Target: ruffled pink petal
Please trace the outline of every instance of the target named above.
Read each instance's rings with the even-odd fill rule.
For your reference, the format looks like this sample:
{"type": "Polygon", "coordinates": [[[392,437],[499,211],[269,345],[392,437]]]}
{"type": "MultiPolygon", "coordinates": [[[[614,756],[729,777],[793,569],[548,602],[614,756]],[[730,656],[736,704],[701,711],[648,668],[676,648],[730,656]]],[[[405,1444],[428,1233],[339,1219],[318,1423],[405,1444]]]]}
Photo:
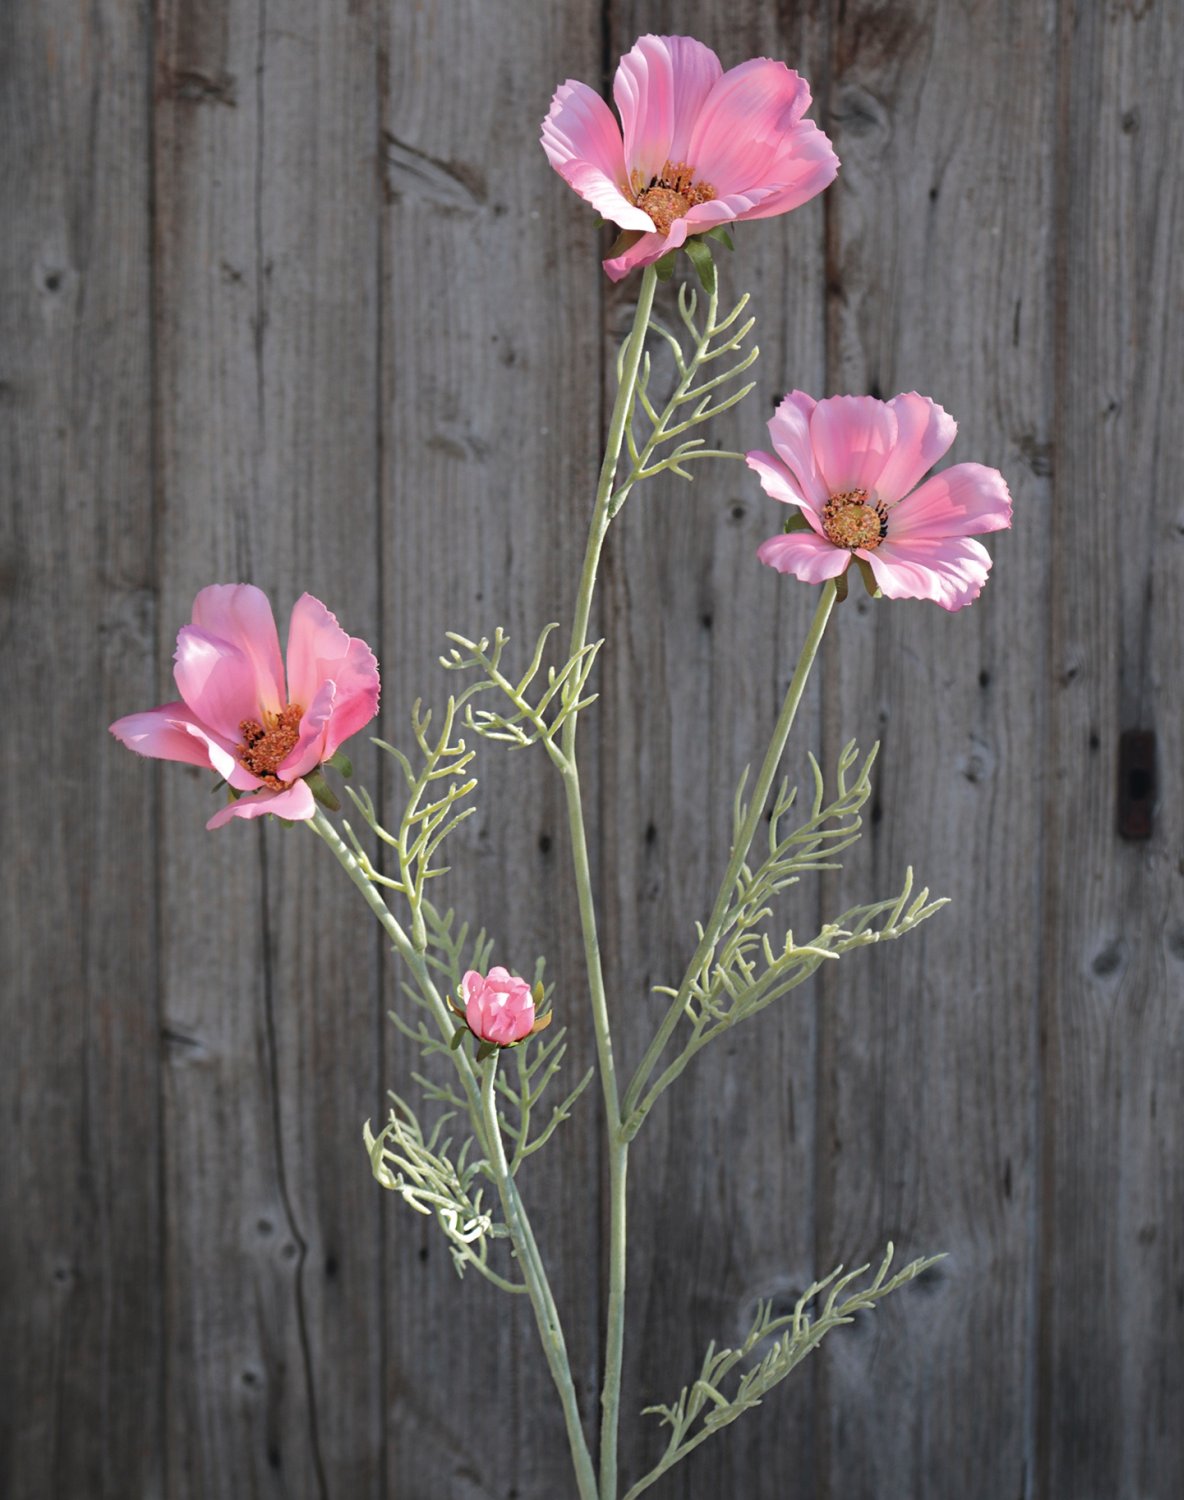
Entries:
{"type": "Polygon", "coordinates": [[[755,220],[791,211],[821,193],[837,176],[840,164],[829,139],[812,121],[801,121],[794,129],[785,151],[769,166],[768,177],[779,185],[744,212],[737,215],[738,219],[755,220]]]}
{"type": "Polygon", "coordinates": [[[621,280],[633,269],[654,263],[670,250],[679,248],[685,242],[688,227],[685,219],[674,221],[668,234],[653,233],[643,234],[640,239],[618,256],[602,261],[603,268],[613,282],[621,280]]]}
{"type": "Polygon", "coordinates": [[[110,731],[122,744],[140,755],[190,764],[213,770],[226,779],[238,767],[230,748],[213,736],[206,726],[196,721],[185,702],[171,702],[154,709],[122,717],[110,726],[110,731]]]}
{"type": "Polygon", "coordinates": [[[833,495],[860,488],[872,492],[897,438],[896,416],[888,404],[867,396],[834,396],[818,403],[810,419],[810,435],[815,458],[828,494],[833,495]]]}
{"type": "Polygon", "coordinates": [[[929,599],[952,612],[972,603],[978,596],[991,568],[991,558],[982,544],[969,537],[910,537],[901,540],[887,539],[874,551],[858,550],[857,555],[869,561],[878,586],[886,597],[929,599]]]}
{"type": "Polygon", "coordinates": [[[758,476],[763,490],[771,497],[783,503],[798,506],[804,510],[814,508],[803,494],[794,476],[779,459],[761,450],[751,450],[745,456],[746,463],[758,476]]]}
{"type": "Polygon", "coordinates": [[[314,816],[316,805],[312,792],[305,782],[299,781],[281,791],[265,789],[253,795],[237,799],[218,811],[206,824],[207,831],[223,826],[234,818],[254,819],[271,813],[290,821],[306,821],[314,816]]]}
{"type": "Polygon", "coordinates": [[[237,645],[193,625],[187,625],[178,634],[175,656],[174,677],[181,695],[195,719],[233,746],[241,739],[241,725],[244,720],[262,720],[264,710],[258,699],[259,677],[256,664],[237,645]]]}
{"type": "Polygon", "coordinates": [[[628,180],[620,128],[608,106],[594,90],[575,80],[568,80],[555,91],[548,116],[542,124],[542,145],[551,164],[570,186],[603,216],[622,227],[646,231],[654,227],[648,215],[634,205],[624,191],[628,180]]]}
{"type": "Polygon", "coordinates": [[[781,185],[770,171],[778,159],[788,132],[792,131],[811,102],[808,84],[782,62],[757,57],[730,70],[721,77],[702,106],[691,135],[686,158],[699,180],[709,182],[719,196],[756,187],[781,185]]]}
{"type": "Polygon", "coordinates": [[[276,770],[277,777],[284,781],[292,781],[307,774],[328,757],[325,748],[326,731],[333,709],[336,692],[336,685],[331,679],[321,684],[301,718],[297,743],[276,770]]]}
{"type": "Polygon", "coordinates": [[[307,708],[324,682],[334,676],[334,670],[346,657],[351,639],[328,608],[311,594],[305,593],[294,604],[289,621],[287,655],[288,702],[307,708]]]}
{"type": "Polygon", "coordinates": [[[915,391],[895,396],[888,404],[896,415],[897,425],[896,442],[876,481],[877,497],[891,505],[906,495],[950,448],[957,433],[957,423],[940,405],[915,391]]]}
{"type": "Polygon", "coordinates": [[[684,219],[694,232],[702,232],[718,225],[758,217],[758,206],[776,195],[778,191],[774,186],[752,188],[715,198],[689,209],[684,219]]]}
{"type": "Polygon", "coordinates": [[[378,664],[371,650],[362,639],[351,638],[346,660],[336,668],[334,680],[336,689],[331,717],[327,727],[323,758],[329,759],[345,741],[371,721],[377,715],[380,690],[378,664]]]}
{"type": "Polygon", "coordinates": [[[615,76],[613,94],[623,123],[624,155],[628,168],[639,172],[646,183],[660,174],[665,163],[696,165],[689,152],[692,135],[702,108],[723,72],[715,52],[691,37],[644,35],[621,60],[615,76]]]}
{"type": "Polygon", "coordinates": [[[770,436],[777,454],[788,467],[795,479],[802,495],[814,510],[820,512],[831,494],[819,469],[811,437],[811,419],[817,404],[812,396],[795,389],[782,399],[768,425],[770,436]]]}
{"type": "Polygon", "coordinates": [[[1012,502],[1006,482],[998,470],[975,463],[965,463],[952,466],[927,480],[888,513],[888,538],[893,541],[920,536],[935,538],[970,535],[1005,529],[1011,525],[1012,502]]]}
{"type": "Polygon", "coordinates": [[[760,561],[782,573],[791,573],[801,581],[809,583],[821,583],[844,572],[850,562],[851,554],[848,549],[836,547],[825,538],[812,531],[800,531],[771,537],[760,545],[756,553],[760,561]]]}
{"type": "Polygon", "coordinates": [[[285,702],[283,671],[277,630],[270,603],[265,594],[254,585],[239,584],[235,585],[213,585],[201,590],[195,598],[191,622],[209,635],[236,647],[251,667],[255,680],[252,696],[257,709],[275,713],[285,702]]]}

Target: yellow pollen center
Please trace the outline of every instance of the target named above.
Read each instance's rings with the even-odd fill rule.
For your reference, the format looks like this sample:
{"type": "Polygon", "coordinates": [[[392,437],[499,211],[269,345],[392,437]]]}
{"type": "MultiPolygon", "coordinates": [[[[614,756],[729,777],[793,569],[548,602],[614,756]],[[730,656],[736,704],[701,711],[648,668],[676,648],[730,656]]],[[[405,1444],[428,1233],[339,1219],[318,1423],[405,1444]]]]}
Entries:
{"type": "Polygon", "coordinates": [[[673,164],[667,161],[658,175],[646,182],[639,171],[633,171],[629,177],[634,203],[650,216],[658,232],[667,234],[675,221],[685,216],[693,206],[712,200],[717,195],[710,184],[694,182],[694,169],[684,163],[673,164]]]}
{"type": "Polygon", "coordinates": [[[277,774],[278,769],[299,740],[299,723],[303,713],[302,705],[290,704],[276,713],[265,714],[265,724],[255,720],[242,720],[239,727],[242,741],[236,748],[238,759],[243,767],[273,789],[282,790],[291,784],[280,780],[277,774]]]}
{"type": "Polygon", "coordinates": [[[875,550],[885,538],[887,527],[887,514],[884,505],[870,500],[866,490],[859,488],[831,496],[823,507],[821,517],[824,533],[834,545],[850,549],[875,550]]]}

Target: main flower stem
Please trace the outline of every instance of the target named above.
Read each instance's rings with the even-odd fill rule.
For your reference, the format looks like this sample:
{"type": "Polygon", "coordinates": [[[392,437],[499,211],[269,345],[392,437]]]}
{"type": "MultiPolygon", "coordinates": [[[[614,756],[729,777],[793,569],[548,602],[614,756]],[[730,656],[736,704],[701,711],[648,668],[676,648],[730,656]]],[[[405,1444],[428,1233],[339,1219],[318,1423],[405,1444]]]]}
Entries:
{"type": "Polygon", "coordinates": [[[685,1010],[690,985],[721,936],[724,920],[733,900],[737,878],[747,858],[766,806],[767,801],[836,597],[836,585],[833,579],[824,583],[816,611],[778,717],[758,776],[752,788],[746,814],[738,833],[710,917],[677,994],[643,1058],[624,1098],[623,1131],[631,1140],[654,1098],[649,1095],[644,1108],[638,1112],[638,1103],[658,1061],[685,1010]]]}
{"type": "MultiPolygon", "coordinates": [[[[560,743],[565,764],[563,773],[573,862],[607,1130],[610,1202],[609,1282],[605,1340],[605,1366],[601,1397],[600,1500],[617,1500],[617,1449],[625,1319],[627,1142],[624,1138],[602,966],[576,754],[576,713],[565,722],[560,743]]],[[[631,412],[657,281],[653,266],[645,268],[609,427],[574,613],[569,656],[574,657],[586,644],[600,557],[610,521],[613,484],[631,412]]]]}
{"type": "MultiPolygon", "coordinates": [[[[577,1480],[579,1500],[597,1500],[596,1474],[583,1430],[562,1327],[534,1234],[506,1156],[497,1117],[495,1092],[496,1056],[485,1067],[479,1082],[469,1055],[461,1048],[451,1052],[464,1089],[472,1120],[492,1167],[506,1219],[528,1289],[547,1362],[560,1397],[577,1480]]],[[[422,951],[412,941],[328,818],[318,808],[310,826],[328,846],[365,899],[401,958],[409,966],[444,1038],[450,1041],[455,1029],[449,1011],[432,978],[422,951]]]]}

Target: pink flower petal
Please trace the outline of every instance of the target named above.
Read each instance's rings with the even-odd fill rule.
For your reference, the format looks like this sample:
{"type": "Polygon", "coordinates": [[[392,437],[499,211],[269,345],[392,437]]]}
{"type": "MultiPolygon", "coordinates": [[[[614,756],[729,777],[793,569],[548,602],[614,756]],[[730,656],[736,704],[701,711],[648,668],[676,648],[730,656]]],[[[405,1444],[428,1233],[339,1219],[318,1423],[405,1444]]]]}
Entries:
{"type": "Polygon", "coordinates": [[[851,554],[848,549],[836,547],[825,538],[812,531],[799,531],[771,537],[760,545],[756,553],[760,561],[782,573],[790,573],[805,583],[821,583],[844,572],[850,561],[851,554]]]}
{"type": "Polygon", "coordinates": [[[798,506],[804,511],[809,510],[813,513],[814,508],[802,493],[795,477],[779,459],[761,450],[751,450],[745,456],[746,464],[757,474],[763,489],[769,496],[783,503],[798,506]]]}
{"type": "Polygon", "coordinates": [[[194,600],[191,622],[210,636],[226,642],[237,648],[251,667],[255,680],[253,696],[256,708],[269,712],[278,711],[286,701],[278,635],[272,609],[266,595],[253,585],[212,585],[200,591],[194,600]]]}
{"type": "Polygon", "coordinates": [[[768,177],[779,185],[756,202],[753,207],[736,216],[741,220],[755,220],[773,216],[793,210],[821,193],[837,176],[840,164],[829,139],[813,122],[804,120],[796,124],[786,147],[768,169],[768,177]]]}
{"type": "Polygon", "coordinates": [[[810,419],[810,433],[814,454],[828,494],[833,495],[861,488],[871,492],[897,439],[897,419],[889,405],[871,397],[835,396],[818,403],[810,419]]]}
{"type": "Polygon", "coordinates": [[[694,167],[698,180],[709,182],[719,197],[757,187],[782,185],[770,171],[778,159],[787,134],[792,131],[811,102],[807,82],[780,62],[758,57],[731,69],[720,78],[702,106],[691,134],[686,160],[694,167]]]}
{"type": "Polygon", "coordinates": [[[915,392],[898,395],[886,404],[895,412],[897,423],[896,442],[876,481],[876,496],[891,505],[907,494],[948,450],[957,434],[957,422],[936,402],[915,392]]]}
{"type": "Polygon", "coordinates": [[[977,598],[990,570],[992,560],[983,545],[972,538],[951,536],[936,538],[911,536],[901,540],[887,539],[874,551],[859,550],[857,555],[869,561],[878,586],[886,597],[930,599],[950,611],[959,610],[977,598]]]}
{"type": "Polygon", "coordinates": [[[784,397],[767,426],[775,449],[796,480],[801,493],[813,510],[820,512],[831,494],[818,466],[811,437],[810,421],[817,403],[806,393],[795,389],[784,397]]]}
{"type": "Polygon", "coordinates": [[[299,744],[280,769],[281,780],[307,774],[314,764],[331,756],[339,746],[376,715],[379,697],[379,672],[373,654],[363,640],[349,637],[323,603],[306,593],[294,605],[289,626],[287,661],[290,700],[306,710],[301,720],[299,744]],[[314,742],[322,752],[306,765],[304,759],[314,742]],[[327,684],[333,689],[326,698],[324,691],[327,684]],[[319,705],[316,715],[311,711],[315,702],[319,705]]]}
{"type": "Polygon", "coordinates": [[[607,259],[601,264],[613,282],[619,281],[633,269],[654,263],[670,250],[680,248],[686,239],[688,226],[685,219],[674,221],[668,234],[652,233],[645,234],[634,244],[617,257],[607,259]]]}
{"type": "Polygon", "coordinates": [[[614,80],[614,97],[623,124],[625,161],[629,169],[638,171],[645,183],[660,175],[665,163],[697,165],[689,153],[692,134],[701,109],[723,72],[715,52],[691,37],[643,35],[620,61],[614,80]]]}
{"type": "Polygon", "coordinates": [[[234,818],[254,819],[271,813],[290,821],[307,821],[315,815],[316,805],[312,792],[305,781],[297,781],[292,786],[280,791],[265,789],[251,796],[241,797],[219,810],[206,824],[207,831],[223,826],[234,818]]]}
{"type": "Polygon", "coordinates": [[[556,90],[548,116],[542,126],[542,144],[551,164],[574,190],[606,218],[624,228],[646,231],[654,227],[648,215],[634,205],[626,193],[628,178],[620,128],[606,103],[588,85],[570,79],[556,90]]]}
{"type": "Polygon", "coordinates": [[[172,760],[214,770],[227,780],[237,766],[232,751],[226,744],[212,736],[209,730],[195,719],[185,702],[171,702],[154,709],[121,717],[110,726],[110,732],[126,747],[143,756],[172,760]]]}
{"type": "Polygon", "coordinates": [[[997,470],[975,463],[965,463],[952,466],[927,480],[889,512],[888,537],[892,541],[920,536],[935,538],[970,535],[1004,529],[1011,525],[1011,500],[1006,481],[997,470]]]}
{"type": "Polygon", "coordinates": [[[233,746],[241,740],[241,723],[246,720],[262,721],[263,711],[258,698],[259,676],[256,663],[234,644],[193,625],[186,625],[178,633],[175,655],[174,678],[182,697],[196,720],[233,746]]]}

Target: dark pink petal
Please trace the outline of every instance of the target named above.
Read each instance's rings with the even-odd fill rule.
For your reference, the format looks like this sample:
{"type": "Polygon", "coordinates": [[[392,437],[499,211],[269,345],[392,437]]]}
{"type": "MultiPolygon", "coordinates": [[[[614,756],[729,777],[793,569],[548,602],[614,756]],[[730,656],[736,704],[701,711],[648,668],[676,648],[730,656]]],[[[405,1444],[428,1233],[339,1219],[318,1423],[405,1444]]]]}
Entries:
{"type": "Polygon", "coordinates": [[[233,746],[241,739],[241,723],[246,720],[262,721],[265,710],[258,698],[260,681],[257,664],[235,645],[196,626],[187,625],[178,634],[175,656],[174,677],[180,693],[195,719],[233,746]]]}
{"type": "Polygon", "coordinates": [[[997,470],[975,463],[965,463],[952,466],[927,480],[889,512],[888,537],[892,541],[920,536],[935,538],[970,535],[1004,529],[1010,526],[1012,505],[1006,481],[997,470]]]}
{"type": "Polygon", "coordinates": [[[930,599],[950,611],[958,610],[977,598],[990,570],[991,558],[982,544],[970,537],[948,537],[936,538],[911,536],[902,540],[887,539],[874,551],[858,550],[857,555],[869,561],[878,586],[886,597],[930,599]]]}
{"type": "Polygon", "coordinates": [[[589,86],[570,79],[556,90],[548,116],[542,126],[542,144],[551,164],[572,188],[604,216],[622,227],[645,231],[653,227],[648,215],[634,205],[626,192],[628,181],[620,129],[607,104],[589,86]]]}
{"type": "Polygon", "coordinates": [[[860,488],[872,492],[897,438],[896,416],[888,404],[866,396],[834,396],[818,403],[810,419],[810,435],[815,458],[828,494],[834,495],[860,488]]]}
{"type": "Polygon", "coordinates": [[[211,769],[228,779],[237,764],[231,750],[202,724],[196,721],[185,702],[171,702],[154,709],[122,717],[110,726],[110,732],[125,746],[143,756],[171,760],[211,769]]]}
{"type": "Polygon", "coordinates": [[[741,220],[755,220],[791,211],[821,193],[836,177],[840,163],[827,136],[811,121],[802,121],[794,127],[786,147],[769,168],[767,177],[778,185],[754,203],[753,207],[735,216],[741,220]]]}
{"type": "Polygon", "coordinates": [[[760,561],[782,573],[790,573],[806,583],[821,583],[844,572],[850,561],[851,554],[848,549],[836,547],[826,539],[811,530],[773,536],[761,544],[756,553],[760,561]]]}
{"type": "Polygon", "coordinates": [[[283,781],[292,781],[307,774],[329,756],[325,748],[326,732],[333,709],[336,692],[336,684],[331,679],[322,683],[301,717],[297,743],[276,770],[277,778],[283,781]]]}
{"type": "Polygon", "coordinates": [[[817,402],[805,392],[796,389],[784,397],[767,425],[775,450],[794,476],[802,494],[814,510],[820,512],[830,493],[818,466],[812,441],[810,424],[817,402]]]}
{"type": "Polygon", "coordinates": [[[193,605],[192,622],[209,636],[225,641],[236,648],[250,665],[255,681],[253,697],[256,708],[275,713],[286,701],[278,635],[271,606],[265,594],[253,585],[211,585],[198,593],[193,605]]]}
{"type": "Polygon", "coordinates": [[[351,639],[331,611],[311,594],[305,593],[294,604],[289,621],[287,655],[288,702],[308,708],[323,683],[335,675],[335,669],[346,657],[351,639]]]}
{"type": "Polygon", "coordinates": [[[331,717],[327,727],[324,756],[327,760],[349,738],[372,720],[377,714],[380,690],[377,660],[366,643],[358,638],[351,638],[345,661],[337,666],[334,679],[336,690],[331,717]]]}
{"type": "Polygon", "coordinates": [[[670,250],[680,248],[686,239],[688,226],[686,219],[674,221],[668,234],[652,233],[643,234],[640,239],[618,256],[602,261],[603,268],[613,282],[621,280],[633,269],[654,263],[670,250]]]}
{"type": "Polygon", "coordinates": [[[620,61],[614,80],[614,98],[621,116],[624,136],[624,156],[628,169],[638,171],[646,185],[661,173],[666,162],[696,166],[694,158],[689,154],[692,136],[700,111],[723,72],[715,52],[691,37],[644,35],[620,61]]]}
{"type": "Polygon", "coordinates": [[[758,57],[730,70],[719,79],[702,106],[691,135],[686,160],[694,169],[698,180],[708,182],[719,196],[758,187],[783,185],[771,171],[782,152],[786,139],[810,104],[810,91],[805,81],[780,62],[758,57]]]}
{"type": "Polygon", "coordinates": [[[234,818],[254,819],[271,813],[290,821],[304,821],[312,818],[316,810],[315,799],[306,782],[298,781],[282,791],[265,789],[253,795],[242,797],[222,808],[205,824],[208,831],[226,824],[234,818]]]}
{"type": "Polygon", "coordinates": [[[907,494],[949,449],[956,435],[958,423],[936,402],[915,392],[897,395],[888,404],[896,415],[897,425],[896,442],[876,482],[877,497],[891,505],[907,494]]]}

